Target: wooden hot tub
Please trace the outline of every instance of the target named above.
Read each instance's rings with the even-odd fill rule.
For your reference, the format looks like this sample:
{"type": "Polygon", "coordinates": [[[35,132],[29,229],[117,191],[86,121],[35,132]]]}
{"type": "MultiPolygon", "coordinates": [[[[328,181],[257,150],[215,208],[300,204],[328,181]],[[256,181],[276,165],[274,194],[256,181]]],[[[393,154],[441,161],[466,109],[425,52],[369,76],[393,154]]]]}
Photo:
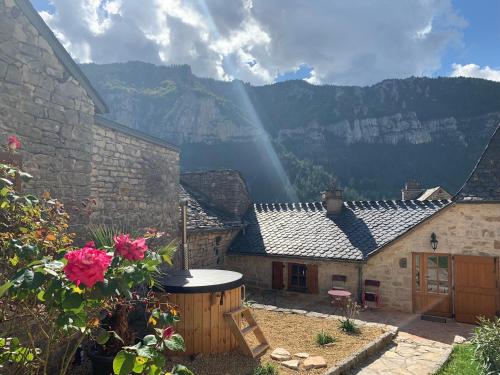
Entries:
{"type": "Polygon", "coordinates": [[[242,279],[242,274],[233,271],[200,269],[192,269],[188,271],[183,271],[166,276],[161,283],[166,293],[161,300],[177,305],[181,315],[181,320],[176,326],[176,331],[184,337],[186,348],[185,354],[196,354],[201,353],[205,354],[229,352],[237,348],[238,343],[232,334],[223,314],[240,308],[245,294],[242,279]]]}

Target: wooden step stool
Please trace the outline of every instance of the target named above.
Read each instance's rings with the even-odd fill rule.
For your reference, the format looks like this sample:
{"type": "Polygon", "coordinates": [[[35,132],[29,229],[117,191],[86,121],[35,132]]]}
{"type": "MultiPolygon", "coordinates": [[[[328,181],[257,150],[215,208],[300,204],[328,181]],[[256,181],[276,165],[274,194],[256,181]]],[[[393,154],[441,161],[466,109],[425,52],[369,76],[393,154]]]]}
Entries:
{"type": "Polygon", "coordinates": [[[233,335],[238,341],[240,349],[244,354],[253,358],[256,358],[264,354],[269,347],[269,345],[261,329],[258,325],[251,313],[248,307],[241,307],[232,311],[224,313],[224,317],[230,328],[233,335]],[[253,348],[251,348],[245,338],[245,336],[253,332],[260,344],[253,348]],[[238,323],[238,316],[240,315],[247,321],[249,325],[242,329],[238,323]]]}

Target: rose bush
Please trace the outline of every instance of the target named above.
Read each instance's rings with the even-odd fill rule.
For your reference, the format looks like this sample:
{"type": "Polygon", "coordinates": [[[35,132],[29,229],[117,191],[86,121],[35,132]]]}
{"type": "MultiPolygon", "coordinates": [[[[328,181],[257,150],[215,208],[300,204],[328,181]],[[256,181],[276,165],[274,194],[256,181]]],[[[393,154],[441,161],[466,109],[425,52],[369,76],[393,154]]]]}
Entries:
{"type": "Polygon", "coordinates": [[[75,283],[79,287],[82,282],[86,287],[91,288],[98,282],[104,282],[104,276],[111,263],[112,257],[102,250],[95,249],[93,242],[86,244],[83,248],[69,252],[64,256],[68,263],[64,266],[63,270],[69,280],[75,283]]]}
{"type": "Polygon", "coordinates": [[[145,238],[139,238],[134,240],[130,238],[130,234],[122,234],[118,236],[114,236],[115,249],[118,254],[122,256],[126,259],[134,261],[143,259],[145,253],[148,249],[145,238]]]}
{"type": "MultiPolygon", "coordinates": [[[[171,244],[153,250],[145,243],[154,236],[148,234],[148,238],[131,239],[128,234],[118,235],[114,246],[98,246],[91,242],[78,249],[72,247],[72,235],[67,232],[69,217],[60,203],[46,194],[36,197],[32,195],[23,195],[16,191],[13,181],[16,175],[26,178],[31,177],[11,166],[0,164],[0,372],[15,373],[68,374],[76,352],[81,343],[88,338],[102,345],[113,339],[123,341],[115,332],[106,329],[100,324],[103,311],[110,311],[132,299],[135,288],[144,286],[151,288],[155,285],[160,265],[170,262],[169,256],[175,246],[171,244]]],[[[116,374],[145,373],[153,375],[165,373],[166,351],[184,350],[183,338],[172,329],[180,318],[174,307],[160,309],[149,302],[148,298],[153,294],[149,292],[143,299],[148,307],[147,313],[150,321],[154,321],[150,328],[151,333],[133,345],[123,347],[114,360],[113,367],[116,374]]],[[[171,370],[173,374],[192,374],[180,365],[171,370]]]]}

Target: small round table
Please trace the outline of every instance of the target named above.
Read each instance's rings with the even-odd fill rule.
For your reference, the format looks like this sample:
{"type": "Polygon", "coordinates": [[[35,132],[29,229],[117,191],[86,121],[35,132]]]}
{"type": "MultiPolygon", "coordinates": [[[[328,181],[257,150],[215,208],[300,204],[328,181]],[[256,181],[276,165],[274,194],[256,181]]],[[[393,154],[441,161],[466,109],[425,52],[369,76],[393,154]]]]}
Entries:
{"type": "Polygon", "coordinates": [[[352,294],[351,292],[344,290],[332,289],[328,291],[328,294],[331,298],[331,304],[336,307],[334,313],[340,306],[340,308],[345,309],[346,306],[352,294]]]}

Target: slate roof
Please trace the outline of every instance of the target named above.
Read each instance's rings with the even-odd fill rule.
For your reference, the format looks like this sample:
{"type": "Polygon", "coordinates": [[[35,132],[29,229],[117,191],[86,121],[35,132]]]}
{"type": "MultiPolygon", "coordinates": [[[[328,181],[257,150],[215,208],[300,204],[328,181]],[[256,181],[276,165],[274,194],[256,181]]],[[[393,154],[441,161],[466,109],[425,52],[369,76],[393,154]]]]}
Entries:
{"type": "Polygon", "coordinates": [[[349,260],[358,261],[364,259],[377,250],[395,239],[416,225],[450,204],[451,200],[433,201],[413,201],[367,201],[345,202],[341,213],[334,216],[328,216],[323,203],[269,204],[256,204],[248,210],[244,218],[247,225],[239,234],[228,251],[234,254],[265,255],[349,260]]]}
{"type": "Polygon", "coordinates": [[[187,227],[188,231],[210,231],[229,230],[239,228],[243,225],[241,219],[226,213],[215,207],[210,203],[208,199],[201,194],[192,190],[188,190],[185,186],[180,185],[180,191],[179,195],[181,200],[185,199],[188,203],[187,210],[187,227]]]}
{"type": "Polygon", "coordinates": [[[500,124],[499,124],[475,167],[464,185],[459,191],[456,196],[457,201],[470,202],[480,201],[485,202],[500,202],[500,124]]]}
{"type": "Polygon", "coordinates": [[[448,198],[452,198],[452,195],[447,192],[442,186],[435,186],[437,187],[427,189],[421,194],[415,199],[417,199],[421,201],[428,200],[433,200],[433,194],[435,199],[443,198],[443,194],[444,195],[448,198]],[[440,191],[441,188],[441,193],[440,191]],[[440,195],[441,197],[438,196],[440,195]]]}
{"type": "Polygon", "coordinates": [[[17,5],[32,24],[44,38],[50,46],[61,63],[72,76],[83,86],[87,93],[92,99],[96,107],[96,112],[101,113],[107,113],[108,109],[106,104],[97,91],[93,87],[88,79],[56,37],[48,26],[34,8],[29,0],[15,0],[17,5]]]}

